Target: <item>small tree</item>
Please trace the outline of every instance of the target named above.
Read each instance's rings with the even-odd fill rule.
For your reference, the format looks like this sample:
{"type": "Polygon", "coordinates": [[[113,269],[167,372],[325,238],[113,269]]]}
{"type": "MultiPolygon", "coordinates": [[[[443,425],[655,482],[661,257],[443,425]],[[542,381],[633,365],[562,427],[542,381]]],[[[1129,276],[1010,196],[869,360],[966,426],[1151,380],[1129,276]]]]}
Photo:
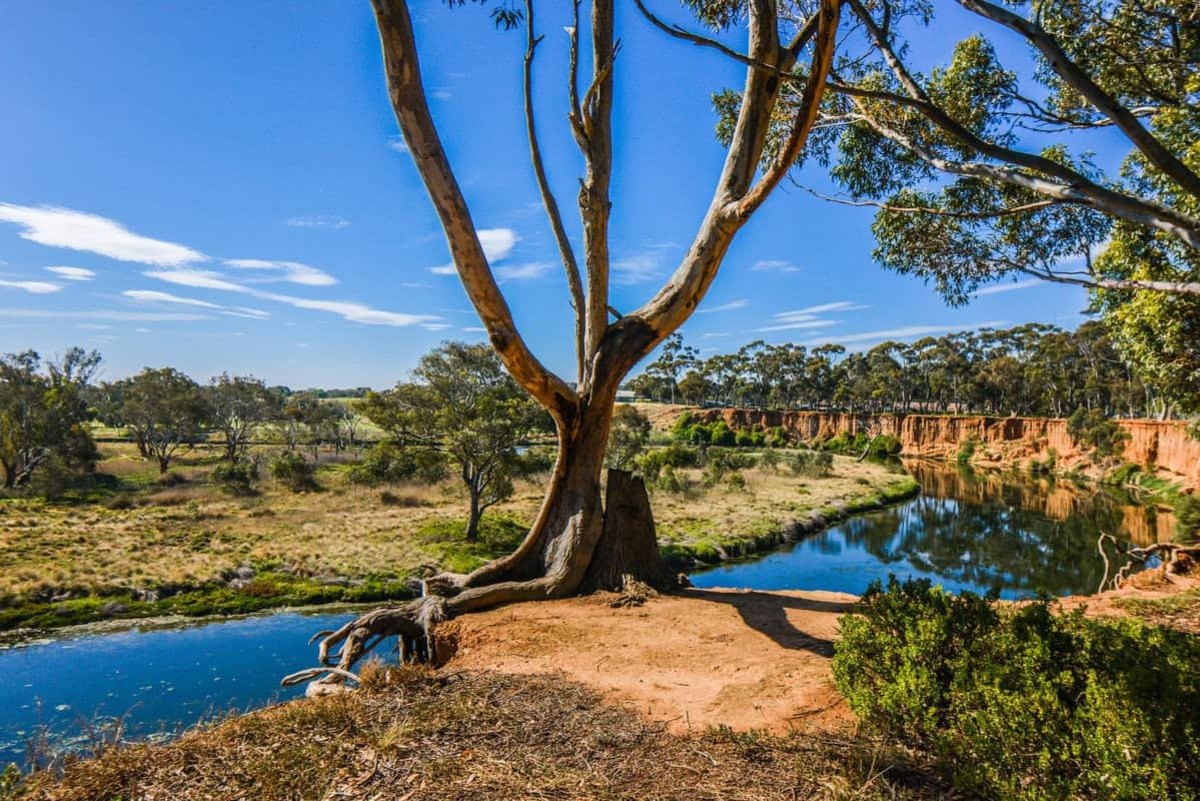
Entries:
{"type": "Polygon", "coordinates": [[[369,393],[359,407],[366,418],[389,434],[401,448],[438,453],[455,466],[468,490],[470,504],[466,534],[468,541],[477,540],[479,520],[486,509],[512,495],[512,479],[518,469],[516,447],[536,429],[546,427],[545,415],[522,388],[506,373],[499,359],[489,346],[450,342],[423,356],[413,374],[419,383],[401,384],[387,393],[369,393]]]}
{"type": "Polygon", "coordinates": [[[188,376],[174,368],[146,369],[133,378],[122,411],[122,417],[136,438],[144,444],[146,455],[158,461],[160,473],[165,475],[172,459],[179,447],[193,444],[200,438],[211,413],[200,387],[188,376]]]}
{"type": "Polygon", "coordinates": [[[615,409],[606,449],[606,463],[610,468],[628,470],[636,459],[645,449],[650,437],[651,425],[647,417],[631,405],[620,405],[615,409]]]}
{"type": "Polygon", "coordinates": [[[262,381],[251,376],[231,376],[226,372],[212,379],[206,393],[213,424],[222,434],[224,441],[224,458],[234,464],[244,455],[255,427],[270,420],[276,407],[275,400],[262,381]]]}
{"type": "Polygon", "coordinates": [[[100,364],[100,354],[72,347],[56,362],[44,363],[34,350],[0,357],[0,467],[3,471],[3,487],[7,489],[28,484],[37,469],[56,457],[70,464],[91,470],[96,460],[96,449],[90,434],[84,426],[88,413],[84,390],[100,364]]]}

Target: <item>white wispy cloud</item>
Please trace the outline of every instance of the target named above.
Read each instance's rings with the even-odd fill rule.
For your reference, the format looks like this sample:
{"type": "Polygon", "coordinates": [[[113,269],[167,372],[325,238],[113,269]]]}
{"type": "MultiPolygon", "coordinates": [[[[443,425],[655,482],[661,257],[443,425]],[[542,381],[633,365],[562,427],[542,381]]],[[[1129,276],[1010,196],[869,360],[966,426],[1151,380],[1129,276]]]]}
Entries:
{"type": "Polygon", "coordinates": [[[172,304],[183,305],[212,310],[226,316],[260,320],[270,318],[270,312],[243,306],[226,306],[194,298],[180,296],[169,293],[151,290],[126,290],[122,294],[126,297],[139,302],[172,304]]]}
{"type": "Polygon", "coordinates": [[[397,134],[389,137],[387,141],[387,147],[399,153],[408,154],[410,151],[402,136],[397,134]]]}
{"type": "Polygon", "coordinates": [[[707,308],[699,308],[696,313],[716,313],[735,310],[747,307],[749,303],[748,299],[737,299],[727,303],[707,308]]]}
{"type": "Polygon", "coordinates": [[[465,327],[461,328],[462,331],[468,333],[486,333],[486,328],[478,326],[474,326],[470,327],[465,327]]]}
{"type": "Polygon", "coordinates": [[[853,344],[879,342],[890,340],[902,340],[969,329],[994,328],[1006,325],[1006,320],[994,320],[974,324],[938,325],[914,325],[890,329],[854,333],[834,336],[822,341],[837,344],[853,344]]]}
{"type": "Polygon", "coordinates": [[[209,320],[214,319],[211,315],[192,313],[132,312],[108,310],[66,310],[20,309],[0,309],[0,316],[16,318],[47,319],[90,319],[120,321],[166,322],[180,322],[209,320]]]}
{"type": "Polygon", "coordinates": [[[93,271],[88,269],[68,266],[51,266],[44,269],[59,276],[63,279],[73,281],[91,281],[97,274],[93,271]]]}
{"type": "Polygon", "coordinates": [[[611,262],[610,279],[614,284],[623,285],[634,285],[651,281],[660,273],[662,260],[661,253],[657,251],[648,251],[630,256],[611,262]]]}
{"type": "MultiPolygon", "coordinates": [[[[477,234],[482,249],[489,264],[494,266],[508,257],[512,252],[516,244],[520,239],[516,231],[510,228],[478,229],[477,234]]],[[[427,268],[429,272],[438,275],[455,275],[457,271],[454,263],[427,268]]]]}
{"type": "Polygon", "coordinates": [[[341,229],[352,225],[350,221],[342,217],[335,215],[312,215],[310,216],[299,216],[290,218],[285,221],[285,224],[292,227],[309,228],[326,228],[341,229]]]}
{"type": "Polygon", "coordinates": [[[751,265],[750,271],[761,272],[775,272],[788,273],[800,271],[800,268],[787,261],[781,260],[760,260],[751,265]]]}
{"type": "Polygon", "coordinates": [[[399,313],[376,309],[363,304],[351,301],[309,299],[265,291],[249,286],[232,282],[213,272],[200,270],[176,270],[172,271],[146,271],[145,276],[184,286],[240,293],[256,298],[286,304],[298,309],[321,311],[340,315],[349,322],[400,327],[415,325],[436,324],[441,318],[435,315],[399,313]]]}
{"type": "Polygon", "coordinates": [[[870,307],[850,301],[838,301],[773,314],[773,324],[755,330],[759,332],[812,329],[826,327],[836,324],[841,321],[821,317],[824,313],[856,311],[870,307]]]}
{"type": "Polygon", "coordinates": [[[337,279],[317,268],[297,262],[254,259],[225,259],[225,264],[236,269],[264,271],[283,274],[277,278],[267,279],[260,276],[255,280],[280,280],[310,286],[328,286],[338,283],[337,279]]]}
{"type": "Polygon", "coordinates": [[[229,281],[217,272],[206,270],[191,270],[161,270],[144,272],[145,276],[175,284],[189,287],[222,291],[244,292],[248,293],[252,292],[251,288],[229,281]]]}
{"type": "Polygon", "coordinates": [[[217,310],[224,308],[218,304],[192,298],[183,297],[164,292],[149,290],[126,290],[121,294],[131,299],[142,302],[155,302],[185,305],[217,310]]]}
{"type": "Polygon", "coordinates": [[[6,287],[18,289],[34,294],[49,294],[57,292],[63,289],[63,285],[49,282],[0,279],[0,287],[6,287]]]}
{"type": "Polygon", "coordinates": [[[1013,282],[997,284],[980,289],[974,293],[977,297],[1030,288],[1041,285],[1045,283],[1042,279],[1033,278],[1025,280],[1013,282]]]}
{"type": "Polygon", "coordinates": [[[796,330],[818,328],[831,326],[841,322],[837,320],[823,319],[807,319],[805,320],[793,320],[755,329],[754,330],[760,332],[768,332],[788,330],[796,330]]]}
{"type": "Polygon", "coordinates": [[[533,262],[524,264],[508,265],[501,265],[495,269],[496,278],[501,281],[520,280],[531,280],[541,277],[551,270],[555,265],[549,262],[533,262]]]}
{"type": "Polygon", "coordinates": [[[809,317],[829,312],[866,310],[869,306],[855,303],[850,301],[839,301],[774,314],[775,318],[781,320],[809,317]]]}
{"type": "Polygon", "coordinates": [[[178,244],[135,234],[117,222],[100,216],[65,208],[48,206],[34,207],[0,203],[0,220],[22,226],[21,237],[44,245],[97,253],[117,260],[163,266],[179,266],[207,260],[205,255],[191,248],[178,244]]]}

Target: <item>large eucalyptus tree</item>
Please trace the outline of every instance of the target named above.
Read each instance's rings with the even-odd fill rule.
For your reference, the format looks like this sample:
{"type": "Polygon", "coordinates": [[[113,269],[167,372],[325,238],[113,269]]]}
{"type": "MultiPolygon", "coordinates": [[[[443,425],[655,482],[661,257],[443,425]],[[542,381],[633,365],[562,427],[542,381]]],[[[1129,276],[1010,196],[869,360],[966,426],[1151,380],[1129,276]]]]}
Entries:
{"type": "Polygon", "coordinates": [[[372,0],[379,31],[390,98],[401,131],[441,222],[458,275],[487,332],[491,344],[514,379],[550,413],[558,433],[558,455],[542,505],[525,540],[514,552],[467,575],[444,575],[427,582],[428,596],[401,607],[377,610],[323,635],[320,645],[321,668],[290,676],[288,682],[343,675],[380,638],[396,634],[419,639],[431,621],[505,602],[562,597],[591,587],[619,587],[629,575],[660,586],[671,581],[658,557],[648,505],[623,473],[610,475],[607,510],[601,495],[601,474],[616,392],[630,369],[690,317],[708,290],[734,237],[783,179],[802,152],[817,115],[836,43],[840,0],[818,0],[803,18],[781,11],[776,0],[690,3],[703,15],[718,15],[724,25],[746,27],[749,61],[724,163],[710,203],[683,258],[670,278],[642,308],[615,315],[609,301],[610,254],[609,231],[613,143],[614,72],[620,67],[614,21],[614,0],[591,0],[586,24],[580,19],[582,0],[573,0],[575,23],[569,30],[568,122],[586,166],[577,203],[582,222],[582,250],[578,253],[566,234],[560,207],[550,188],[538,141],[532,86],[532,63],[541,38],[536,32],[534,1],[500,7],[494,16],[508,26],[523,25],[528,39],[524,63],[524,114],[534,172],[562,261],[575,314],[574,334],[577,369],[573,386],[544,366],[523,341],[480,242],[475,224],[431,116],[423,84],[410,11],[406,0],[372,0]],[[781,74],[807,75],[787,110],[780,109],[781,74]],[[590,40],[590,74],[581,93],[577,80],[585,40],[590,40]],[[775,136],[772,157],[763,160],[769,136],[775,136]]]}

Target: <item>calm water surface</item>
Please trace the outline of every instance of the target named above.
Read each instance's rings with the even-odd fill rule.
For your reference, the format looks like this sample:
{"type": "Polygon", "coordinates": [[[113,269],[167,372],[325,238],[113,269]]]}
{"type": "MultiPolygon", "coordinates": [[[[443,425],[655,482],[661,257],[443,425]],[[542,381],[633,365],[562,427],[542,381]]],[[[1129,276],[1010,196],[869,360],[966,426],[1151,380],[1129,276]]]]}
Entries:
{"type": "MultiPolygon", "coordinates": [[[[1101,530],[1144,545],[1170,534],[1171,516],[1138,505],[1126,495],[1094,487],[1078,488],[1064,481],[1038,481],[992,473],[981,475],[928,462],[912,461],[905,465],[921,484],[922,494],[906,503],[880,511],[863,514],[758,559],[730,564],[691,574],[692,583],[699,587],[732,587],[764,590],[811,589],[861,593],[871,581],[893,574],[900,578],[927,578],[953,592],[968,590],[982,593],[996,586],[1004,598],[1030,597],[1042,592],[1057,596],[1095,592],[1104,576],[1104,562],[1096,547],[1101,530]]],[[[1113,570],[1125,563],[1114,558],[1113,570]]]]}
{"type": "Polygon", "coordinates": [[[301,695],[304,688],[279,688],[281,676],[315,664],[316,649],[305,644],[314,632],[339,626],[351,615],[307,615],[283,613],[167,629],[135,630],[12,647],[0,651],[0,767],[9,762],[24,764],[28,740],[44,727],[53,743],[61,747],[87,746],[81,719],[109,726],[114,717],[123,717],[126,735],[137,737],[165,736],[205,719],[301,695]]]}
{"type": "MultiPolygon", "coordinates": [[[[984,590],[997,585],[1008,598],[1044,591],[1057,595],[1095,591],[1104,569],[1095,545],[1099,529],[1143,544],[1162,538],[1172,522],[1115,494],[1079,491],[1067,485],[970,474],[919,461],[906,466],[922,484],[922,496],[897,507],[860,516],[759,559],[692,574],[695,585],[771,589],[822,589],[860,593],[871,580],[889,575],[928,577],[951,590],[984,590]]],[[[78,722],[123,716],[127,735],[138,737],[166,736],[202,720],[297,696],[301,689],[280,690],[278,682],[283,675],[315,664],[315,649],[306,645],[311,633],[340,626],[352,613],[312,615],[288,613],[165,629],[76,637],[0,650],[0,762],[24,762],[27,741],[44,728],[58,746],[87,745],[78,722]]]]}

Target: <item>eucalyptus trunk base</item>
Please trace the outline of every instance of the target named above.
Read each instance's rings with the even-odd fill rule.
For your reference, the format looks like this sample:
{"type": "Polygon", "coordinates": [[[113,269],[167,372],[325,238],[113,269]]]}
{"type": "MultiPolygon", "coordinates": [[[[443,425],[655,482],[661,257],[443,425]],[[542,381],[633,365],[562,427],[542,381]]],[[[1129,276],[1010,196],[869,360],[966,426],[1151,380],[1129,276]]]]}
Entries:
{"type": "Polygon", "coordinates": [[[319,631],[310,642],[319,642],[318,665],[283,678],[284,687],[310,681],[309,694],[320,694],[339,688],[344,681],[358,679],[352,670],[358,661],[383,641],[398,636],[401,661],[438,663],[437,645],[433,630],[439,622],[468,612],[524,600],[545,600],[598,591],[628,592],[644,598],[647,587],[665,593],[686,584],[686,578],[670,570],[659,553],[649,499],[642,479],[625,471],[609,470],[605,508],[599,521],[571,511],[579,505],[568,492],[557,495],[552,487],[543,513],[518,551],[467,576],[442,575],[424,582],[425,597],[394,607],[378,609],[352,620],[335,631],[319,631]],[[529,575],[531,563],[542,565],[538,575],[529,575]]]}

